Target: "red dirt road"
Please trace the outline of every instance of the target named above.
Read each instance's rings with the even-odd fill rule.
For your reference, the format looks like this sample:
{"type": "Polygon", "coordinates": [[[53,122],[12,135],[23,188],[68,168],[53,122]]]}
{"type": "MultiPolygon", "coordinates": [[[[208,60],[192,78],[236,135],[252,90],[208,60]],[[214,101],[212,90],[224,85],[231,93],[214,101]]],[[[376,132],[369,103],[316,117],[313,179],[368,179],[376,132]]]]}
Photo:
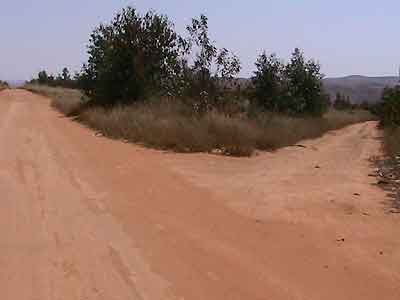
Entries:
{"type": "Polygon", "coordinates": [[[93,132],[65,118],[50,108],[48,99],[20,90],[7,90],[0,93],[0,300],[55,300],[200,299],[347,300],[400,300],[400,216],[385,213],[387,207],[385,193],[373,184],[376,179],[367,175],[372,171],[368,158],[381,153],[375,122],[359,124],[328,134],[319,139],[302,143],[308,148],[289,147],[274,153],[264,153],[249,159],[239,159],[201,154],[168,154],[94,136],[93,132]]]}

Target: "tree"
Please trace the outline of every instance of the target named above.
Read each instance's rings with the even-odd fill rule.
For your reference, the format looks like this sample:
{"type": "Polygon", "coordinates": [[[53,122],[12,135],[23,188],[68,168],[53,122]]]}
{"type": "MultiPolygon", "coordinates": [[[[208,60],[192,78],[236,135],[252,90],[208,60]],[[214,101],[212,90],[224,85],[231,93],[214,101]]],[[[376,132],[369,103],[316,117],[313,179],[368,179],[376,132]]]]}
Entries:
{"type": "Polygon", "coordinates": [[[49,76],[48,76],[46,71],[45,70],[38,72],[38,83],[41,84],[47,84],[49,80],[49,76]]]}
{"type": "Polygon", "coordinates": [[[62,72],[61,77],[63,81],[67,81],[71,80],[70,72],[69,72],[68,68],[64,67],[66,68],[63,68],[62,72]]]}
{"type": "Polygon", "coordinates": [[[392,125],[400,126],[400,85],[392,88],[386,88],[383,93],[381,106],[380,111],[381,118],[383,125],[394,126],[392,125]]]}
{"type": "Polygon", "coordinates": [[[267,110],[274,111],[281,111],[285,109],[282,106],[282,101],[280,101],[280,96],[284,93],[283,88],[283,73],[284,67],[281,61],[277,58],[276,54],[268,55],[264,51],[257,60],[255,64],[257,69],[254,73],[252,80],[254,87],[255,97],[257,101],[260,106],[267,110]]]}
{"type": "Polygon", "coordinates": [[[290,63],[286,65],[284,73],[287,79],[287,84],[288,92],[293,101],[290,110],[296,114],[308,114],[316,116],[320,116],[328,109],[328,98],[323,92],[322,82],[323,76],[320,71],[320,65],[313,60],[305,60],[303,52],[299,49],[295,47],[290,63]]]}
{"type": "Polygon", "coordinates": [[[208,30],[208,19],[205,15],[201,15],[199,20],[194,18],[193,17],[191,26],[187,26],[187,30],[190,36],[189,39],[189,44],[192,48],[193,45],[197,47],[198,51],[195,53],[194,64],[192,68],[199,84],[200,92],[203,92],[209,90],[212,83],[210,79],[211,79],[211,66],[213,61],[217,54],[217,49],[212,43],[209,37],[208,30]]]}
{"type": "Polygon", "coordinates": [[[273,54],[269,56],[264,52],[256,61],[256,71],[253,78],[254,92],[255,99],[260,106],[267,110],[281,112],[294,115],[305,114],[316,116],[320,116],[327,110],[329,102],[327,96],[323,93],[322,84],[322,75],[320,72],[320,65],[312,60],[306,61],[302,52],[297,47],[292,55],[291,61],[285,65],[273,54]]]}
{"type": "Polygon", "coordinates": [[[180,70],[178,62],[179,54],[179,37],[173,29],[173,25],[166,16],[159,15],[153,12],[149,12],[141,17],[133,7],[127,7],[115,16],[110,24],[102,25],[95,29],[91,35],[88,48],[89,60],[84,66],[79,78],[80,85],[87,95],[91,97],[96,103],[104,105],[112,105],[116,103],[128,103],[142,100],[152,94],[166,92],[171,84],[171,80],[180,70]]]}
{"type": "Polygon", "coordinates": [[[9,88],[9,86],[8,82],[0,80],[0,91],[4,89],[9,88]]]}
{"type": "Polygon", "coordinates": [[[200,106],[210,106],[210,103],[206,103],[211,98],[217,100],[220,94],[231,84],[233,79],[241,70],[241,64],[239,58],[233,53],[226,48],[218,50],[209,37],[209,32],[208,19],[205,15],[201,15],[199,19],[192,19],[191,25],[186,27],[190,37],[186,41],[187,49],[186,54],[192,54],[193,60],[193,65],[187,68],[189,71],[185,79],[188,83],[188,92],[191,97],[198,98],[203,102],[200,106]]]}
{"type": "Polygon", "coordinates": [[[219,52],[219,53],[216,59],[217,69],[216,76],[223,79],[223,80],[230,81],[240,72],[241,68],[241,63],[239,59],[235,54],[231,52],[226,48],[222,48],[219,52]]]}
{"type": "Polygon", "coordinates": [[[333,105],[335,109],[340,110],[344,110],[353,108],[351,103],[350,98],[351,97],[343,95],[339,92],[337,92],[336,95],[336,97],[333,105]]]}

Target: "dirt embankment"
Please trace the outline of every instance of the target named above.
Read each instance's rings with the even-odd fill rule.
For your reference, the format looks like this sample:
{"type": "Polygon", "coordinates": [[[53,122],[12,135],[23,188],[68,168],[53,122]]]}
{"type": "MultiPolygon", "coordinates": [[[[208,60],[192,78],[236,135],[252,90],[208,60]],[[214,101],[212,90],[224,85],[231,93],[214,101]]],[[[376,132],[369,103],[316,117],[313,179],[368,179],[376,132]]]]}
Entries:
{"type": "Polygon", "coordinates": [[[387,214],[385,193],[373,184],[376,179],[367,175],[371,172],[369,157],[379,154],[378,133],[374,122],[354,125],[329,134],[320,139],[302,143],[305,147],[292,147],[246,159],[239,159],[201,154],[167,154],[97,137],[90,131],[60,115],[49,107],[48,99],[20,90],[7,90],[0,93],[0,298],[5,300],[26,299],[97,299],[307,299],[400,300],[400,220],[397,215],[387,214]]]}

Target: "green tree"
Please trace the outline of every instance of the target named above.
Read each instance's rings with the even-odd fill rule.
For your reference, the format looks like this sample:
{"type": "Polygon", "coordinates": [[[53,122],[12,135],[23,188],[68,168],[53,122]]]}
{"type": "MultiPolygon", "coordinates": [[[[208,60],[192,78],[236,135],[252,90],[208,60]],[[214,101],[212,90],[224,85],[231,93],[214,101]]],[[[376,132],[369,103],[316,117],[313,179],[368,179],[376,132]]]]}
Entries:
{"type": "Polygon", "coordinates": [[[281,111],[285,110],[282,99],[281,99],[285,91],[283,89],[283,82],[284,80],[283,75],[284,67],[282,62],[277,58],[276,54],[268,55],[264,51],[258,58],[255,64],[257,69],[254,73],[252,80],[254,87],[254,91],[255,97],[259,105],[265,109],[271,111],[281,111]]]}
{"type": "Polygon", "coordinates": [[[214,59],[217,55],[217,49],[212,43],[209,37],[208,29],[208,19],[205,15],[201,15],[199,20],[194,18],[193,17],[191,26],[187,26],[187,30],[190,35],[189,41],[191,46],[195,46],[199,49],[195,54],[194,64],[192,68],[196,75],[198,75],[198,81],[202,90],[205,91],[209,89],[210,82],[211,76],[211,67],[214,59]]]}
{"type": "Polygon", "coordinates": [[[320,116],[328,109],[328,98],[323,92],[322,82],[323,76],[320,71],[320,65],[313,60],[305,60],[303,52],[299,49],[295,48],[290,62],[285,69],[285,74],[287,81],[287,86],[289,95],[293,100],[290,110],[296,114],[308,114],[316,116],[320,116]]]}
{"type": "Polygon", "coordinates": [[[49,80],[49,77],[46,71],[45,70],[38,72],[38,83],[41,84],[47,84],[49,80]]]}
{"type": "Polygon", "coordinates": [[[264,52],[256,61],[256,71],[253,78],[254,94],[256,100],[259,105],[265,109],[272,111],[276,111],[295,115],[306,114],[316,116],[320,116],[327,110],[329,103],[328,97],[323,93],[322,84],[322,80],[323,76],[320,72],[320,65],[312,60],[306,61],[302,52],[297,47],[292,55],[291,61],[285,65],[273,54],[269,56],[264,52]]]}
{"type": "Polygon", "coordinates": [[[236,75],[240,72],[241,68],[241,63],[238,57],[233,53],[226,48],[222,48],[216,58],[216,63],[217,67],[216,76],[218,78],[220,78],[225,81],[232,81],[236,75]]]}
{"type": "Polygon", "coordinates": [[[9,86],[8,82],[0,80],[0,91],[4,89],[9,88],[9,86]]]}
{"type": "Polygon", "coordinates": [[[141,100],[154,93],[166,92],[171,84],[171,78],[175,77],[180,71],[178,61],[180,50],[179,37],[173,29],[173,25],[166,16],[159,15],[150,11],[141,17],[133,7],[127,7],[117,14],[110,24],[100,25],[91,35],[88,48],[89,60],[84,66],[79,78],[81,88],[98,103],[104,105],[112,105],[116,103],[128,103],[141,100]]]}
{"type": "Polygon", "coordinates": [[[196,104],[198,111],[204,111],[217,104],[217,100],[225,93],[227,88],[232,86],[233,78],[241,71],[241,64],[239,58],[233,53],[226,48],[218,49],[211,40],[209,36],[209,32],[208,19],[205,15],[201,15],[199,19],[192,19],[191,25],[187,26],[189,37],[186,42],[187,48],[186,54],[193,58],[193,64],[187,67],[186,80],[188,89],[186,91],[189,96],[195,99],[200,99],[196,104]]]}
{"type": "Polygon", "coordinates": [[[61,77],[63,81],[67,81],[71,80],[70,72],[69,72],[68,68],[64,67],[66,68],[63,68],[62,72],[61,77]]]}
{"type": "Polygon", "coordinates": [[[340,110],[344,110],[351,109],[352,107],[351,101],[349,96],[342,95],[340,92],[336,92],[336,97],[333,105],[335,109],[340,110]]]}
{"type": "Polygon", "coordinates": [[[397,86],[393,88],[386,88],[383,93],[382,99],[382,103],[380,108],[380,112],[381,118],[383,125],[393,126],[392,125],[400,126],[400,86],[397,86]]]}

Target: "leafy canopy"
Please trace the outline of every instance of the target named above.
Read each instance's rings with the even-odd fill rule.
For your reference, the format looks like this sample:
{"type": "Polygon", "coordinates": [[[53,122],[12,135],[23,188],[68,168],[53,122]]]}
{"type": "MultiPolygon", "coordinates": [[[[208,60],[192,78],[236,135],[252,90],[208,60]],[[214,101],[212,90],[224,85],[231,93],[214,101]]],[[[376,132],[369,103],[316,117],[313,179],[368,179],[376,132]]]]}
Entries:
{"type": "Polygon", "coordinates": [[[320,65],[313,60],[306,60],[303,53],[300,49],[296,48],[293,53],[290,62],[285,65],[273,54],[269,56],[264,52],[257,60],[256,65],[257,69],[252,80],[254,87],[254,96],[258,104],[266,110],[281,112],[296,115],[308,114],[314,116],[320,116],[328,109],[328,97],[323,93],[322,80],[323,76],[320,71],[320,65]]]}

